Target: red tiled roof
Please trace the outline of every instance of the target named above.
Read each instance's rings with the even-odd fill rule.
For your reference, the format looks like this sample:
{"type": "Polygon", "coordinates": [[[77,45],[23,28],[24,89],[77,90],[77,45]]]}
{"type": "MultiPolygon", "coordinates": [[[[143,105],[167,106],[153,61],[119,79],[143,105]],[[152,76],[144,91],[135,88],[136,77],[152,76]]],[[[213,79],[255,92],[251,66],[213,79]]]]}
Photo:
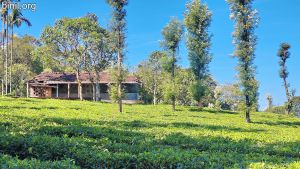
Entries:
{"type": "MultiPolygon", "coordinates": [[[[62,83],[77,83],[76,74],[74,73],[61,73],[55,72],[57,73],[42,73],[36,76],[32,79],[27,82],[32,83],[44,83],[49,84],[57,82],[62,83]]],[[[105,71],[100,73],[100,83],[112,83],[111,77],[109,72],[105,71]]],[[[96,75],[94,72],[90,77],[90,74],[86,72],[80,74],[80,78],[83,84],[84,83],[91,83],[90,79],[94,77],[95,80],[96,75]]],[[[122,83],[138,83],[138,79],[134,76],[127,76],[124,82],[122,83]]]]}

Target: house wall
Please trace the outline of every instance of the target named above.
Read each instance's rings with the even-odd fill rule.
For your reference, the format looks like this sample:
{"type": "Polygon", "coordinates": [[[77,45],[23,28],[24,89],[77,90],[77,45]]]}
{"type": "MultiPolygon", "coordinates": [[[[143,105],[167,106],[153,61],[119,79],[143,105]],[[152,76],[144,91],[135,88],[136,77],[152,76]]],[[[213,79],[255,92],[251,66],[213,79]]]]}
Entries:
{"type": "MultiPolygon", "coordinates": [[[[35,93],[33,88],[31,86],[30,89],[30,97],[45,98],[50,98],[71,99],[78,99],[78,85],[76,84],[70,84],[70,93],[68,98],[68,84],[59,84],[57,85],[51,85],[54,87],[50,88],[44,88],[45,92],[45,96],[38,96],[33,93],[35,93]],[[58,98],[57,95],[57,86],[58,88],[58,98]]],[[[139,85],[137,84],[124,84],[125,95],[125,99],[123,100],[134,101],[138,101],[139,99],[139,85]]],[[[92,84],[82,84],[82,90],[83,98],[87,100],[92,100],[93,98],[93,91],[92,84]]],[[[108,90],[108,85],[104,84],[100,84],[100,94],[101,100],[108,101],[110,101],[108,90]]]]}
{"type": "Polygon", "coordinates": [[[52,89],[49,87],[38,87],[30,86],[29,91],[29,97],[36,98],[51,98],[52,96],[52,89]]]}

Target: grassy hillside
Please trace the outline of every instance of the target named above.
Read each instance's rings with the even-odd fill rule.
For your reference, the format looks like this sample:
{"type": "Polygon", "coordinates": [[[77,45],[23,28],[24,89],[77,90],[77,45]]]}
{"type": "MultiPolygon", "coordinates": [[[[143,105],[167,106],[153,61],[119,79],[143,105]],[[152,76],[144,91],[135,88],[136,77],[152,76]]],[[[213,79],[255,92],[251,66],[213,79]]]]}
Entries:
{"type": "Polygon", "coordinates": [[[253,124],[245,124],[243,114],[210,110],[201,110],[189,107],[179,107],[177,112],[172,112],[170,106],[163,106],[129,105],[124,107],[125,113],[117,114],[117,106],[109,104],[74,101],[0,98],[0,167],[5,168],[13,168],[17,166],[21,168],[79,168],[182,168],[295,168],[300,168],[300,119],[279,115],[264,113],[252,113],[253,124]]]}

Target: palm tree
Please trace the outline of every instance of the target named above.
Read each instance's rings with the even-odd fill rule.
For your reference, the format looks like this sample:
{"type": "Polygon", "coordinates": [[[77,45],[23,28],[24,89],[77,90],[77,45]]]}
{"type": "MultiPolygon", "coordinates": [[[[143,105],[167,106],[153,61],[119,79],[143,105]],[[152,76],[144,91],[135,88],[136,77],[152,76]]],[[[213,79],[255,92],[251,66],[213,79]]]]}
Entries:
{"type": "Polygon", "coordinates": [[[5,64],[5,92],[7,96],[8,92],[8,61],[9,49],[8,45],[9,47],[9,29],[8,12],[6,15],[5,21],[6,19],[6,29],[5,33],[6,39],[6,53],[5,57],[6,55],[5,64]]]}
{"type": "MultiPolygon", "coordinates": [[[[2,8],[1,11],[2,27],[3,25],[2,34],[2,72],[3,70],[2,77],[2,95],[7,94],[7,58],[7,54],[5,57],[5,41],[7,33],[7,23],[8,9],[6,8],[2,8]],[[5,88],[6,88],[5,92],[4,89],[4,83],[6,84],[5,88]],[[5,67],[6,64],[6,69],[5,67]]],[[[8,4],[9,0],[0,0],[1,5],[2,4],[6,2],[7,2],[8,4]]]]}
{"type": "Polygon", "coordinates": [[[14,33],[14,27],[15,25],[18,29],[22,24],[22,23],[26,23],[28,27],[29,26],[33,26],[32,25],[28,19],[24,17],[23,16],[23,15],[19,9],[13,9],[9,17],[9,25],[11,29],[11,48],[10,65],[10,80],[9,78],[10,86],[10,94],[12,91],[12,69],[13,51],[14,33]]]}

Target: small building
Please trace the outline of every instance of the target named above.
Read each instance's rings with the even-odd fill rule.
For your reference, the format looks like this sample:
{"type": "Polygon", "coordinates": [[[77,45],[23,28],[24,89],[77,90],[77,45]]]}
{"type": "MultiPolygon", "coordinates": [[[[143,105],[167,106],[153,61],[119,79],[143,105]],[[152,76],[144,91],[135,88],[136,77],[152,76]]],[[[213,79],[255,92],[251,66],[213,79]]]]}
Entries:
{"type": "MultiPolygon", "coordinates": [[[[79,99],[78,86],[77,78],[75,73],[41,73],[32,79],[27,82],[27,96],[33,98],[46,98],[69,99],[79,99]]],[[[135,76],[127,76],[122,85],[125,91],[125,95],[124,102],[130,103],[134,103],[139,102],[139,86],[140,84],[135,76]]],[[[93,84],[90,79],[96,79],[96,74],[91,75],[86,72],[80,74],[79,78],[80,78],[82,85],[82,95],[85,100],[93,100],[93,84]]],[[[102,101],[110,102],[109,93],[109,85],[113,83],[110,76],[109,72],[105,71],[100,73],[100,83],[99,81],[100,89],[100,97],[102,101]]]]}

